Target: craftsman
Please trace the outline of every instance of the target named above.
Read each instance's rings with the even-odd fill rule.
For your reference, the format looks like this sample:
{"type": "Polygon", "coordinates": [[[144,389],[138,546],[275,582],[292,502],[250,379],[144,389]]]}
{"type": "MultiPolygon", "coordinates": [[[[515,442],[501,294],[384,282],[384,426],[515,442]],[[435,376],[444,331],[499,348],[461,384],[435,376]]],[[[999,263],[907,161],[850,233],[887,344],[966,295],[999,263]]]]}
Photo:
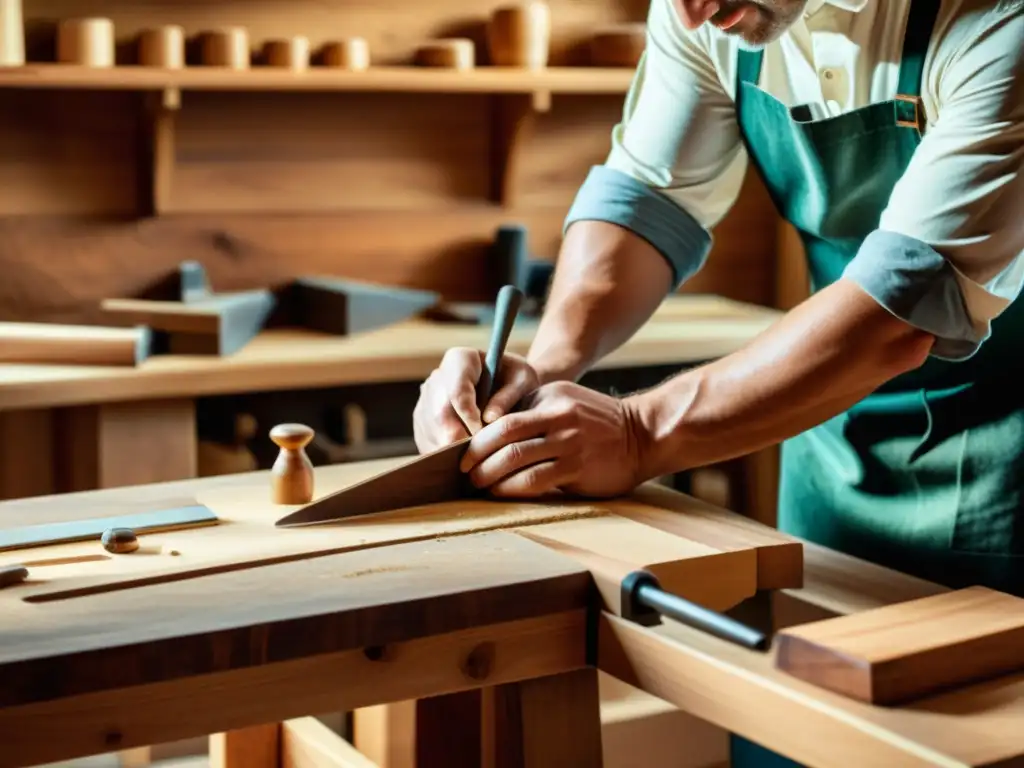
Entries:
{"type": "Polygon", "coordinates": [[[527,359],[505,356],[500,383],[481,415],[471,395],[482,364],[479,350],[451,349],[423,386],[413,423],[422,452],[473,432],[463,465],[475,484],[499,496],[532,496],[558,490],[592,496],[622,494],[652,477],[730,459],[783,441],[778,527],[814,542],[955,587],[979,582],[1024,596],[1024,299],[1017,301],[1024,275],[1024,1],[1016,0],[651,0],[647,46],[604,165],[592,169],[568,214],[564,240],[544,316],[527,359]],[[796,227],[805,245],[813,294],[742,350],[668,380],[654,389],[616,399],[573,383],[648,320],[665,295],[699,271],[711,247],[710,232],[737,198],[748,163],[759,173],[780,212],[796,227]]]}

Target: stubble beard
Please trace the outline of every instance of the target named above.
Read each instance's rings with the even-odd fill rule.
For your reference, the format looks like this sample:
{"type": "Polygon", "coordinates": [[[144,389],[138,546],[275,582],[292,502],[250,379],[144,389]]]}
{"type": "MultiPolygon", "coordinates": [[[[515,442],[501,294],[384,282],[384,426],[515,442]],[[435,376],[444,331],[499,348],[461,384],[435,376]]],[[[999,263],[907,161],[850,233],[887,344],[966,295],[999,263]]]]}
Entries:
{"type": "Polygon", "coordinates": [[[744,29],[734,28],[723,32],[735,38],[739,47],[752,52],[760,51],[783,35],[799,18],[807,4],[808,0],[759,0],[753,3],[746,0],[725,0],[717,14],[712,17],[712,21],[725,18],[742,6],[752,7],[756,13],[756,23],[748,26],[746,18],[741,23],[744,29]]]}

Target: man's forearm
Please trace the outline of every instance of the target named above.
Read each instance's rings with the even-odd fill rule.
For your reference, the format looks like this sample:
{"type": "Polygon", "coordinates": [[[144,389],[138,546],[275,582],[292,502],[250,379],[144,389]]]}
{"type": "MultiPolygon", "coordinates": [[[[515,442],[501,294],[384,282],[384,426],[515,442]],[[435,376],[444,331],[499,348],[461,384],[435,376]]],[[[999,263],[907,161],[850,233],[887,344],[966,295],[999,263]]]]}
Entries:
{"type": "Polygon", "coordinates": [[[671,286],[672,272],[666,261],[647,241],[628,230],[603,221],[579,221],[569,226],[558,260],[544,312],[528,357],[544,383],[557,380],[575,380],[597,361],[627,340],[649,318],[665,297],[671,286]]]}
{"type": "Polygon", "coordinates": [[[684,373],[653,389],[626,399],[636,421],[644,479],[734,458],[785,440],[840,413],[890,379],[921,364],[926,359],[933,337],[901,322],[850,281],[841,280],[809,298],[741,350],[712,363],[684,373]]]}

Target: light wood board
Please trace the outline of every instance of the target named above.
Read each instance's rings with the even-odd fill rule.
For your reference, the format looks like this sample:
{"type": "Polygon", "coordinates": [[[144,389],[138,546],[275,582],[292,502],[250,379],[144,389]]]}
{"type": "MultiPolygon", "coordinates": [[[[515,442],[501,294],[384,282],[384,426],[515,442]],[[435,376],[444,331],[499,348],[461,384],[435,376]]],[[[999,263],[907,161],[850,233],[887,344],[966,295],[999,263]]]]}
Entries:
{"type": "Polygon", "coordinates": [[[894,705],[945,689],[1012,672],[1024,672],[1024,599],[982,587],[974,587],[883,607],[862,613],[814,622],[785,630],[778,638],[776,661],[777,667],[801,679],[859,700],[884,705],[894,705]]]}

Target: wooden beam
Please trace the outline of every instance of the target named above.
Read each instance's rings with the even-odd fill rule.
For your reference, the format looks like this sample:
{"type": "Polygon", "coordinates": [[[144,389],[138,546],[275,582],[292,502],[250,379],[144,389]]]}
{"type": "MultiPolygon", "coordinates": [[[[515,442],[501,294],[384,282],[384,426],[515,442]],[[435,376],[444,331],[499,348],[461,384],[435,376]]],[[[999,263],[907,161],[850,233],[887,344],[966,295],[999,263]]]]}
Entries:
{"type": "Polygon", "coordinates": [[[586,610],[578,610],[480,627],[388,645],[380,655],[359,649],[318,655],[293,661],[252,666],[227,672],[190,676],[163,683],[139,685],[0,709],[0,768],[16,768],[247,727],[253,723],[281,721],[314,712],[349,711],[383,702],[416,699],[584,668],[587,630],[586,610]],[[53,722],[62,722],[61,739],[52,739],[53,722]]]}
{"type": "Polygon", "coordinates": [[[281,768],[383,768],[359,751],[350,743],[331,729],[316,717],[309,716],[284,722],[281,727],[281,768]]]}
{"type": "Polygon", "coordinates": [[[210,735],[209,743],[210,768],[279,768],[280,762],[281,728],[280,723],[268,723],[210,735]]]}

